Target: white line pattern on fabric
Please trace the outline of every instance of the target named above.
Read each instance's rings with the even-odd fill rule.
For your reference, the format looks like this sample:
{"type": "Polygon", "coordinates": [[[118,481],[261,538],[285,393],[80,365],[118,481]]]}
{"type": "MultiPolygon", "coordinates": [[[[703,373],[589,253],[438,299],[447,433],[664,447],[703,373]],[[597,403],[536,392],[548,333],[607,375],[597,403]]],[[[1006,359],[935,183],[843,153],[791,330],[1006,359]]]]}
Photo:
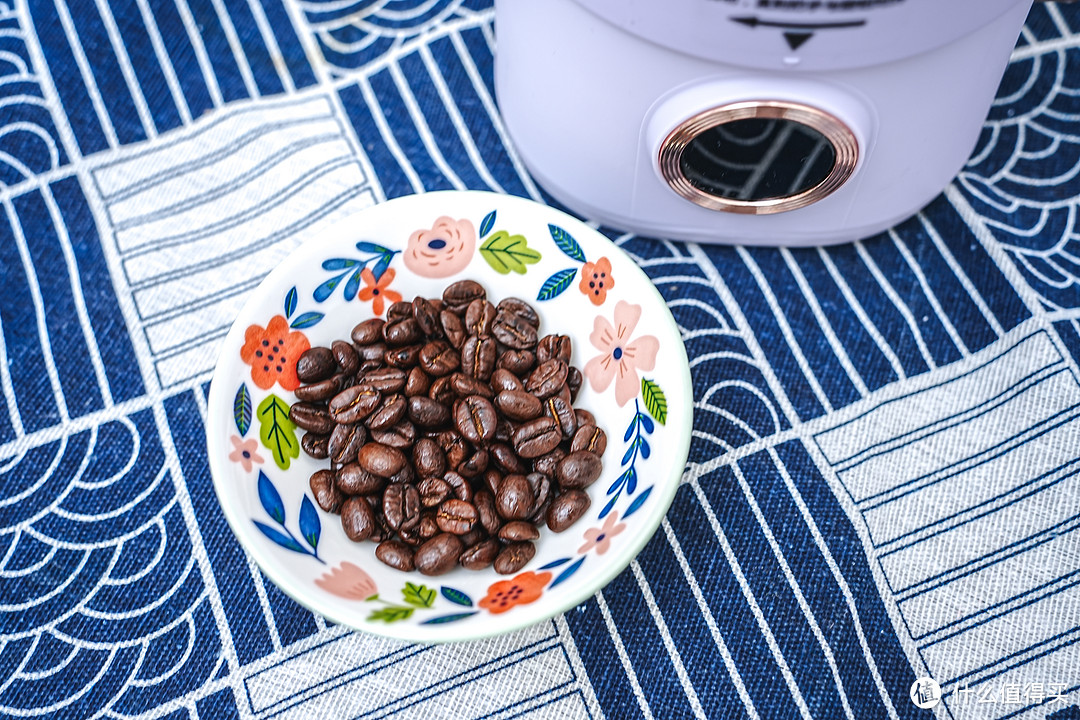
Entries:
{"type": "Polygon", "coordinates": [[[622,667],[642,715],[642,720],[656,720],[645,697],[636,673],[628,656],[618,628],[613,619],[602,590],[596,593],[595,598],[602,617],[604,621],[622,667]]]}
{"type": "Polygon", "coordinates": [[[120,145],[113,125],[95,80],[86,55],[65,0],[53,0],[65,35],[70,44],[73,55],[85,85],[99,123],[106,140],[110,147],[115,148],[120,145]]]}

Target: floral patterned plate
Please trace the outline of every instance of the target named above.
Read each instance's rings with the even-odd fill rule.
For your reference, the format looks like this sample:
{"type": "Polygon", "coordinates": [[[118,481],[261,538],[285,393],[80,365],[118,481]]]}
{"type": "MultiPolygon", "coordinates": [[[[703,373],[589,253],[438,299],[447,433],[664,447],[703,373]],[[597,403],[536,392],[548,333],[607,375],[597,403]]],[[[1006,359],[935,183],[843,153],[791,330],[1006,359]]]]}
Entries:
{"type": "Polygon", "coordinates": [[[657,290],[629,257],[599,233],[564,213],[521,198],[481,192],[439,192],[396,199],[369,208],[295,251],[253,293],[224,342],[209,396],[208,453],[217,495],[233,531],[266,575],[297,601],[337,623],[396,638],[425,642],[473,639],[507,632],[554,616],[586,600],[627,566],[656,530],[677,489],[687,456],[692,424],[692,392],[687,358],[678,328],[657,290]],[[349,542],[336,515],[325,513],[314,503],[308,477],[326,464],[300,452],[300,430],[287,418],[298,382],[294,361],[309,347],[349,338],[351,327],[403,298],[440,297],[444,286],[464,277],[481,282],[494,302],[512,296],[529,301],[541,316],[541,333],[562,333],[573,339],[573,362],[585,375],[575,406],[592,410],[609,438],[601,478],[588,488],[592,503],[587,515],[558,535],[543,527],[534,559],[513,577],[459,568],[437,578],[393,570],[374,558],[375,544],[349,542]]]}

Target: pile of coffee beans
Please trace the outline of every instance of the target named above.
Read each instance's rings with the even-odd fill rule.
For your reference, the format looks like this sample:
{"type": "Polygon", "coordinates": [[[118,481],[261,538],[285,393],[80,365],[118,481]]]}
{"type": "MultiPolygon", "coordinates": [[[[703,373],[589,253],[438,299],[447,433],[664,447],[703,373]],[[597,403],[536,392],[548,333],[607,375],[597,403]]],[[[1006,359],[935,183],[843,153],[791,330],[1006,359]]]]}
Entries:
{"type": "Polygon", "coordinates": [[[305,432],[301,445],[311,457],[330,460],[330,468],[317,471],[310,478],[311,491],[322,510],[340,514],[344,531],[352,541],[377,541],[376,557],[394,568],[437,576],[459,565],[472,570],[493,566],[498,573],[514,574],[533,558],[541,523],[559,533],[586,513],[591,500],[584,490],[600,476],[607,437],[590,412],[572,407],[582,380],[581,372],[570,364],[572,346],[568,336],[539,334],[539,316],[527,302],[509,297],[494,306],[479,283],[464,279],[445,288],[441,299],[417,298],[392,304],[385,317],[365,320],[352,329],[351,340],[309,349],[296,362],[300,385],[289,418],[305,432]]]}

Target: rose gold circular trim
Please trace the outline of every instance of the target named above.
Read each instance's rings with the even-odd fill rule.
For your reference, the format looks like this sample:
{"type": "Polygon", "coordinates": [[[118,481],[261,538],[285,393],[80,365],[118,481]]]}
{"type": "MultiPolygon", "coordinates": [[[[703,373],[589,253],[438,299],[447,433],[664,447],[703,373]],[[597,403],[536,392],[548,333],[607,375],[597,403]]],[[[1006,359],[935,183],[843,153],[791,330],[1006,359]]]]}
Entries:
{"type": "Polygon", "coordinates": [[[687,119],[670,132],[661,144],[658,156],[660,172],[669,185],[681,196],[707,209],[746,214],[768,214],[784,212],[807,206],[824,198],[840,187],[854,172],[859,153],[858,141],[851,130],[835,116],[813,107],[784,101],[746,101],[711,108],[687,119]],[[822,134],[833,146],[836,156],[833,168],[820,183],[802,192],[793,195],[756,201],[733,200],[710,194],[693,186],[683,173],[680,162],[684,150],[699,134],[718,125],[749,118],[765,118],[790,120],[807,126],[822,134]]]}

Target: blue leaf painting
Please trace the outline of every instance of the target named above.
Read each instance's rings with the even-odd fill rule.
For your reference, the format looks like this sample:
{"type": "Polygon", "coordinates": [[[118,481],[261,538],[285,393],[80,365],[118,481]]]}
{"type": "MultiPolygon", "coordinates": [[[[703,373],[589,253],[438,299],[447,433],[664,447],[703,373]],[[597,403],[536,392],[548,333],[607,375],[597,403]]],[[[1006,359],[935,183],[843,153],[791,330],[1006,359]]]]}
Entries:
{"type": "Polygon", "coordinates": [[[356,260],[344,258],[330,258],[322,262],[322,268],[326,270],[347,270],[354,267],[360,263],[356,260]]]}
{"type": "Polygon", "coordinates": [[[612,510],[616,502],[621,495],[618,493],[611,498],[598,515],[598,519],[604,519],[612,510]]]}
{"type": "Polygon", "coordinates": [[[566,580],[578,570],[584,562],[587,556],[583,556],[565,569],[553,580],[548,589],[553,588],[566,580]]]}
{"type": "Polygon", "coordinates": [[[441,594],[448,600],[455,604],[467,607],[471,607],[473,603],[470,597],[465,593],[457,589],[445,586],[440,587],[441,594]]]}
{"type": "Polygon", "coordinates": [[[350,301],[356,297],[361,284],[361,273],[364,267],[362,267],[353,272],[353,273],[346,284],[343,293],[345,300],[350,301]]]}
{"type": "Polygon", "coordinates": [[[301,506],[299,516],[299,527],[302,535],[311,547],[316,551],[321,535],[321,523],[317,512],[313,504],[306,494],[304,495],[301,506]]]}
{"type": "Polygon", "coordinates": [[[541,570],[546,570],[555,568],[563,565],[570,561],[570,557],[563,558],[557,559],[546,564],[539,568],[541,570]]]}
{"type": "Polygon", "coordinates": [[[634,442],[632,442],[625,452],[621,460],[621,466],[624,466],[630,463],[635,453],[635,449],[638,443],[639,438],[635,438],[634,442]]]}
{"type": "Polygon", "coordinates": [[[637,483],[637,475],[636,470],[632,465],[627,472],[626,485],[626,490],[627,494],[632,494],[635,492],[637,483]]]}
{"type": "Polygon", "coordinates": [[[623,441],[628,442],[633,434],[635,428],[638,421],[639,416],[635,415],[631,421],[624,435],[623,441]]]}
{"type": "Polygon", "coordinates": [[[294,285],[288,292],[285,299],[284,309],[286,318],[290,317],[296,308],[298,297],[297,289],[294,285]]]}
{"type": "Polygon", "coordinates": [[[245,436],[247,431],[250,427],[252,416],[252,402],[250,393],[243,382],[238,389],[234,399],[233,409],[234,413],[234,421],[238,431],[241,436],[245,436]]]}
{"type": "Polygon", "coordinates": [[[554,273],[544,282],[537,296],[537,301],[546,301],[558,296],[570,286],[577,272],[577,268],[568,268],[554,273]]]}
{"type": "Polygon", "coordinates": [[[654,486],[650,486],[643,491],[628,507],[623,515],[623,519],[627,518],[638,510],[642,506],[653,490],[654,486]]]}
{"type": "Polygon", "coordinates": [[[496,211],[493,210],[484,217],[481,223],[479,231],[479,236],[481,239],[492,231],[496,217],[496,211]]]}
{"type": "Polygon", "coordinates": [[[459,613],[439,616],[426,620],[421,623],[426,625],[433,624],[442,624],[457,621],[472,616],[478,613],[478,611],[473,611],[469,612],[459,613]]]}
{"type": "Polygon", "coordinates": [[[356,248],[361,252],[377,254],[388,254],[393,252],[388,248],[379,244],[367,241],[361,241],[356,243],[356,248]]]}
{"type": "Polygon", "coordinates": [[[253,521],[260,531],[272,541],[282,547],[300,553],[309,554],[296,540],[274,528],[258,521],[253,521]]]}
{"type": "Polygon", "coordinates": [[[258,491],[260,502],[267,514],[279,524],[284,525],[285,517],[285,513],[283,503],[280,495],[264,472],[260,470],[258,480],[258,491]]]}
{"type": "Polygon", "coordinates": [[[548,226],[550,234],[558,247],[567,255],[571,258],[580,262],[586,262],[586,258],[582,249],[578,243],[571,235],[561,228],[550,223],[548,226]]]}
{"type": "Polygon", "coordinates": [[[323,302],[329,298],[340,283],[340,281],[349,273],[345,272],[333,277],[319,285],[313,292],[313,298],[318,302],[323,302]]]}
{"type": "Polygon", "coordinates": [[[382,256],[372,269],[372,274],[376,282],[380,279],[390,264],[393,255],[392,253],[382,256]]]}
{"type": "Polygon", "coordinates": [[[651,453],[651,449],[648,443],[644,437],[640,437],[639,440],[640,452],[642,459],[648,459],[651,453]]]}
{"type": "Polygon", "coordinates": [[[324,314],[316,312],[308,312],[300,315],[291,323],[290,327],[296,329],[301,329],[313,326],[322,320],[324,316],[324,314]]]}
{"type": "Polygon", "coordinates": [[[642,427],[646,433],[651,434],[655,428],[654,422],[650,416],[644,413],[640,413],[638,417],[642,427]]]}

